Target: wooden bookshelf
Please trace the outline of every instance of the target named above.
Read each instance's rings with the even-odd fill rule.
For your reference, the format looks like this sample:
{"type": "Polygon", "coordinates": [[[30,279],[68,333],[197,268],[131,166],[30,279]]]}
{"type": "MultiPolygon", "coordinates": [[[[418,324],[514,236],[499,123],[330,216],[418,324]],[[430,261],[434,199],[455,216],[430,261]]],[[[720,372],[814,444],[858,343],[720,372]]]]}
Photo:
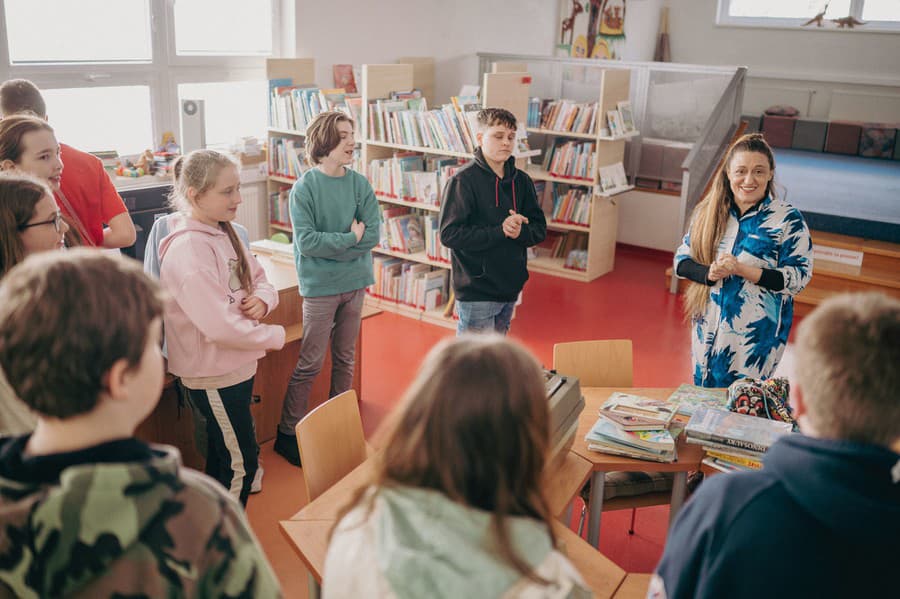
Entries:
{"type": "Polygon", "coordinates": [[[526,171],[533,180],[591,188],[592,196],[590,225],[586,226],[548,222],[548,229],[588,235],[587,253],[588,257],[586,270],[580,271],[563,267],[566,259],[541,257],[529,261],[529,270],[582,281],[591,281],[613,270],[618,218],[618,209],[611,197],[634,189],[633,184],[605,191],[600,191],[599,168],[623,162],[625,149],[625,140],[639,135],[638,130],[616,136],[600,135],[601,123],[605,123],[607,111],[617,109],[617,102],[629,99],[631,71],[626,69],[604,69],[601,75],[597,97],[595,134],[579,133],[532,127],[527,129],[529,133],[547,136],[550,144],[557,138],[593,141],[595,146],[593,163],[591,167],[592,178],[588,180],[554,175],[543,169],[541,164],[529,164],[526,171]]]}
{"type": "MultiPolygon", "coordinates": [[[[413,152],[425,155],[435,155],[462,158],[473,158],[470,153],[368,140],[368,101],[387,97],[391,92],[419,88],[428,99],[429,108],[435,107],[427,95],[433,83],[433,62],[421,59],[399,59],[397,64],[363,65],[361,90],[363,111],[361,117],[361,131],[365,132],[361,144],[361,151],[364,174],[368,173],[371,161],[389,158],[397,152],[413,152]]],[[[485,74],[481,96],[485,105],[502,106],[514,113],[521,121],[527,116],[528,93],[527,74],[519,73],[485,74]]],[[[367,295],[366,304],[380,309],[448,328],[456,328],[456,320],[443,316],[444,306],[434,310],[425,311],[390,300],[367,295]]],[[[451,268],[450,263],[431,259],[423,252],[412,254],[375,247],[372,253],[390,256],[447,270],[451,268]]],[[[375,194],[378,201],[384,204],[399,205],[433,213],[441,211],[439,206],[387,197],[381,194],[375,194]]],[[[522,159],[520,166],[525,166],[522,159]]]]}
{"type": "MultiPolygon", "coordinates": [[[[271,58],[266,60],[266,68],[267,80],[292,78],[294,85],[312,85],[315,80],[315,63],[313,58],[271,58]]],[[[271,221],[270,214],[269,196],[287,185],[292,185],[297,181],[293,178],[274,174],[269,174],[267,178],[267,191],[265,199],[268,224],[268,233],[270,237],[278,231],[292,236],[292,227],[271,221]]],[[[305,137],[305,131],[269,126],[267,130],[267,152],[271,138],[295,137],[300,143],[305,137]]],[[[270,155],[269,160],[273,159],[270,155]]]]}
{"type": "Polygon", "coordinates": [[[449,263],[430,258],[423,250],[422,252],[410,253],[382,248],[376,246],[371,252],[390,256],[410,261],[429,265],[440,268],[449,269],[452,267],[449,263]]]}

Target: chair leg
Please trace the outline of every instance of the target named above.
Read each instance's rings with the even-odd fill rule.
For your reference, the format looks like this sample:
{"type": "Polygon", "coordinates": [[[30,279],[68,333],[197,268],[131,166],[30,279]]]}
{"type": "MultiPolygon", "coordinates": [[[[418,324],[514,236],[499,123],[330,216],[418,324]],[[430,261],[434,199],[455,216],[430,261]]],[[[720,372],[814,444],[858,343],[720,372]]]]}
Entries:
{"type": "Polygon", "coordinates": [[[630,535],[634,535],[635,522],[636,516],[636,508],[632,508],[631,522],[629,527],[628,534],[630,535]]]}
{"type": "Polygon", "coordinates": [[[586,502],[582,508],[579,520],[577,532],[579,537],[581,537],[583,533],[583,529],[586,517],[587,506],[586,502]]]}

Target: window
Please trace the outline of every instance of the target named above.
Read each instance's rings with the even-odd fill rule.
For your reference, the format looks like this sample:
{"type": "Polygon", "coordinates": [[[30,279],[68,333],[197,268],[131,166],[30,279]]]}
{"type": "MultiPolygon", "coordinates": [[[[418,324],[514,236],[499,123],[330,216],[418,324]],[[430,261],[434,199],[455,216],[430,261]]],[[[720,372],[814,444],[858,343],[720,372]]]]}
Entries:
{"type": "Polygon", "coordinates": [[[719,0],[717,20],[718,25],[781,28],[825,31],[900,32],[900,1],[896,0],[719,0]],[[842,27],[833,20],[850,17],[854,22],[854,27],[842,27]],[[824,14],[818,23],[814,20],[824,9],[824,14]]]}
{"type": "Polygon", "coordinates": [[[181,55],[269,55],[272,51],[273,23],[270,2],[239,0],[178,0],[175,4],[175,26],[176,54],[181,55]]]}
{"type": "Polygon", "coordinates": [[[149,0],[81,0],[77,2],[61,2],[57,0],[5,0],[5,10],[9,57],[12,64],[56,62],[60,63],[83,62],[148,61],[152,59],[149,0]]]}
{"type": "Polygon", "coordinates": [[[153,139],[152,128],[151,95],[149,86],[121,86],[117,87],[65,88],[41,90],[47,105],[48,120],[55,130],[58,139],[77,148],[92,151],[113,149],[124,155],[139,153],[148,148],[148,141],[153,139]],[[102,115],[102,119],[89,118],[89,115],[102,115]]]}
{"type": "Polygon", "coordinates": [[[230,145],[239,137],[253,135],[261,139],[265,137],[267,124],[267,82],[263,80],[255,81],[199,83],[182,84],[178,85],[179,106],[182,99],[204,100],[205,126],[206,145],[222,147],[230,145]]]}
{"type": "Polygon", "coordinates": [[[30,78],[45,93],[50,119],[61,140],[86,151],[115,150],[126,156],[159,145],[163,132],[172,131],[180,141],[179,97],[188,95],[206,100],[207,138],[209,144],[229,144],[242,135],[264,135],[266,116],[265,60],[278,46],[279,0],[41,0],[0,0],[0,35],[8,42],[0,42],[0,81],[11,78],[30,78]]]}

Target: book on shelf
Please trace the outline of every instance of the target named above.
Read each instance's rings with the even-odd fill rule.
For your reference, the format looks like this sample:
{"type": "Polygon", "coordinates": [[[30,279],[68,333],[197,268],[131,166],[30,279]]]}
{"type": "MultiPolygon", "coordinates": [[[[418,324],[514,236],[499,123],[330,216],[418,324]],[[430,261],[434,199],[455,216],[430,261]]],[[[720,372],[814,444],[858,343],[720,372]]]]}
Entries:
{"type": "Polygon", "coordinates": [[[401,206],[380,205],[382,213],[381,226],[381,232],[379,246],[385,249],[407,253],[417,253],[425,250],[425,237],[423,229],[423,215],[413,211],[409,208],[401,206]]]}
{"type": "Polygon", "coordinates": [[[562,258],[566,258],[573,250],[587,250],[588,238],[587,234],[579,232],[565,232],[548,230],[544,240],[533,248],[535,257],[562,258]]]}
{"type": "Polygon", "coordinates": [[[586,271],[588,263],[588,254],[586,250],[578,249],[571,250],[565,258],[564,267],[568,269],[582,271],[586,271]]]}
{"type": "Polygon", "coordinates": [[[678,404],[678,413],[687,416],[691,416],[696,409],[700,407],[705,407],[717,409],[724,409],[727,402],[727,392],[723,389],[715,389],[697,386],[689,384],[681,384],[670,396],[667,401],[678,404]]]}
{"type": "Polygon", "coordinates": [[[468,105],[458,99],[440,107],[429,110],[418,89],[407,92],[392,92],[389,98],[370,100],[368,108],[369,125],[367,135],[372,142],[380,142],[464,153],[473,153],[477,145],[475,138],[476,129],[472,129],[471,118],[472,111],[467,111],[468,105]]]}
{"type": "Polygon", "coordinates": [[[594,180],[591,171],[594,159],[595,144],[591,142],[582,142],[557,140],[546,153],[541,167],[553,176],[580,180],[588,182],[594,180]]]}
{"type": "Polygon", "coordinates": [[[465,159],[437,156],[425,156],[412,152],[397,152],[390,158],[372,160],[367,171],[367,176],[378,197],[424,203],[433,206],[439,206],[443,190],[448,181],[459,168],[469,160],[465,159]]]}
{"type": "Polygon", "coordinates": [[[272,87],[270,83],[270,125],[277,128],[294,130],[304,132],[311,121],[319,114],[326,111],[344,109],[347,101],[347,91],[343,88],[321,89],[314,86],[299,86],[295,85],[272,87]]]}
{"type": "Polygon", "coordinates": [[[276,137],[270,137],[268,141],[267,166],[270,175],[276,175],[296,179],[300,177],[309,167],[306,161],[306,151],[302,141],[291,138],[276,137]]]}
{"type": "Polygon", "coordinates": [[[291,227],[289,204],[290,187],[282,186],[278,190],[274,191],[269,194],[269,222],[286,227],[291,227]]]}
{"type": "Polygon", "coordinates": [[[625,100],[617,102],[617,108],[623,128],[623,133],[626,134],[636,131],[636,127],[634,121],[633,113],[630,101],[625,100]]]}
{"type": "Polygon", "coordinates": [[[635,395],[618,392],[614,392],[606,402],[600,407],[600,416],[606,418],[624,430],[630,431],[667,429],[672,420],[677,412],[677,405],[661,400],[657,400],[635,395]]]}
{"type": "Polygon", "coordinates": [[[440,241],[439,218],[437,214],[432,213],[424,216],[423,221],[426,254],[429,259],[450,264],[451,260],[451,254],[450,249],[445,247],[440,241]]]}
{"type": "Polygon", "coordinates": [[[595,134],[596,130],[596,114],[598,107],[598,102],[582,103],[564,99],[552,100],[541,105],[540,128],[548,130],[566,133],[595,134]]]}
{"type": "Polygon", "coordinates": [[[449,270],[436,268],[429,265],[413,262],[390,256],[376,255],[373,258],[373,267],[374,283],[366,290],[369,294],[380,299],[394,302],[421,310],[435,310],[446,303],[449,284],[449,270]]]}
{"type": "Polygon", "coordinates": [[[549,220],[553,222],[586,226],[590,225],[592,195],[589,189],[572,187],[563,193],[554,184],[554,191],[560,191],[554,198],[549,220]]]}
{"type": "Polygon", "coordinates": [[[618,137],[625,134],[622,118],[618,110],[607,110],[607,123],[611,138],[612,137],[618,137]]]}
{"type": "Polygon", "coordinates": [[[335,88],[343,88],[349,93],[357,93],[356,77],[354,71],[354,66],[350,64],[336,64],[332,66],[333,76],[333,83],[335,88]]]}
{"type": "Polygon", "coordinates": [[[623,163],[619,162],[615,164],[599,167],[598,172],[601,191],[606,192],[623,188],[628,186],[628,182],[623,163]]]}
{"type": "Polygon", "coordinates": [[[711,442],[732,448],[748,450],[752,452],[764,453],[780,437],[792,431],[792,424],[732,412],[725,410],[700,407],[695,410],[685,429],[685,438],[711,442]]]}

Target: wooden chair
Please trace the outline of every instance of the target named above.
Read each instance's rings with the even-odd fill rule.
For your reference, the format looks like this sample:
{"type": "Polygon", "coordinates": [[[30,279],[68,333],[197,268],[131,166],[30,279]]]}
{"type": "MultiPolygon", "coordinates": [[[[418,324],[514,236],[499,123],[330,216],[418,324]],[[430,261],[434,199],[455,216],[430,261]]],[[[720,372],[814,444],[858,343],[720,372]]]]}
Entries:
{"type": "MultiPolygon", "coordinates": [[[[633,383],[633,357],[632,340],[596,340],[571,342],[555,344],[553,354],[553,369],[562,374],[577,377],[582,387],[631,387],[633,383]]],[[[611,495],[604,499],[603,510],[608,511],[631,508],[633,512],[628,534],[633,534],[637,507],[669,504],[672,474],[655,474],[606,472],[606,483],[604,491],[611,495]],[[628,486],[653,489],[646,492],[633,493],[626,490],[628,486]],[[641,480],[632,480],[639,474],[641,480]]],[[[586,515],[586,500],[578,526],[580,536],[586,515]]]]}
{"type": "Polygon", "coordinates": [[[363,431],[356,392],[351,389],[330,399],[307,414],[296,426],[295,430],[309,502],[313,500],[367,459],[368,448],[363,431]]]}

